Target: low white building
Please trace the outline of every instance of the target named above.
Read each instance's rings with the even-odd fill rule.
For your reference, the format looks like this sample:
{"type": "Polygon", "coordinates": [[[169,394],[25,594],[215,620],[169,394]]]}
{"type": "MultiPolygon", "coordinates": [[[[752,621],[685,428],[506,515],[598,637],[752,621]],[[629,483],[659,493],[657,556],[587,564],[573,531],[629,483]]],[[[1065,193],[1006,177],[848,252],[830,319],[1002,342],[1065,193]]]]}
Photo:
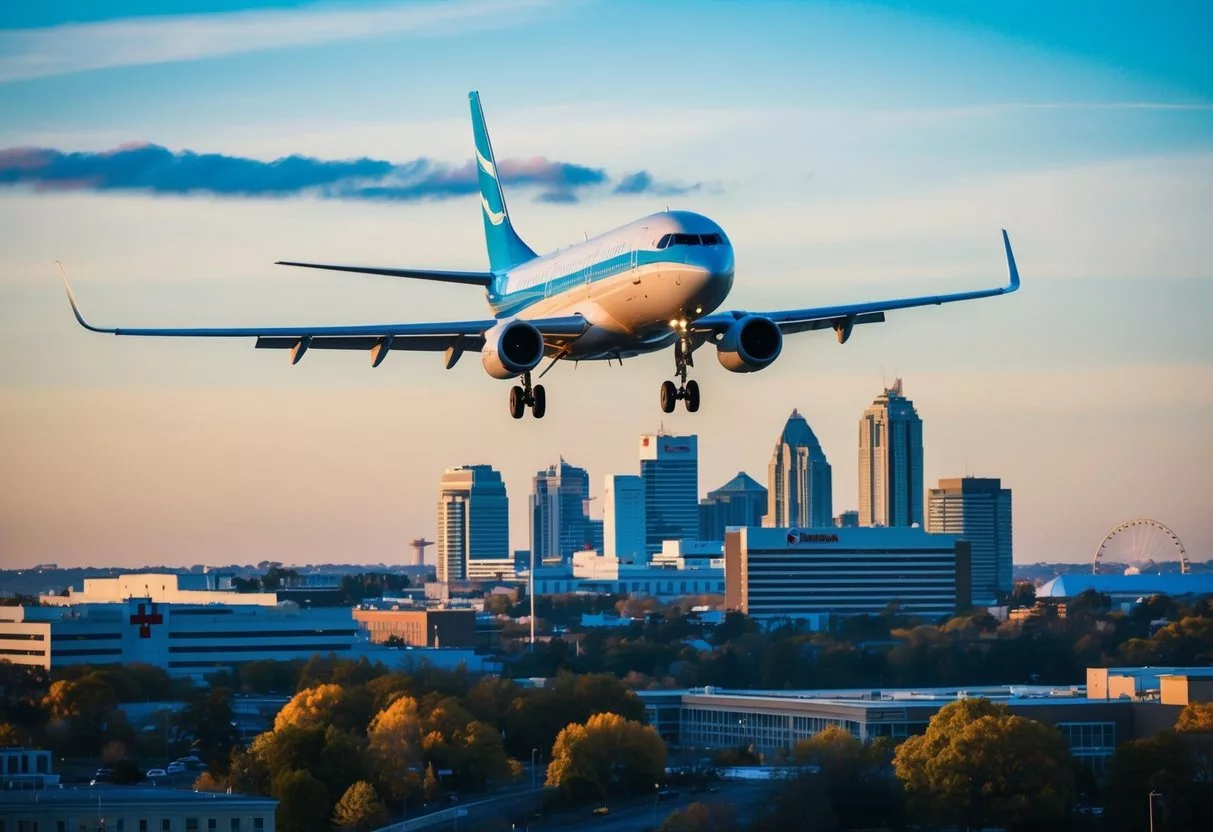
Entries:
{"type": "Polygon", "coordinates": [[[162,832],[274,832],[277,801],[270,798],[164,788],[129,787],[85,787],[0,791],[0,827],[7,832],[162,832]]]}
{"type": "Polygon", "coordinates": [[[535,570],[534,589],[536,595],[578,593],[643,596],[669,600],[696,595],[723,594],[725,590],[723,561],[719,554],[721,544],[701,544],[715,547],[717,557],[683,557],[684,543],[668,541],[661,554],[655,555],[652,562],[641,561],[632,563],[591,551],[575,552],[571,564],[539,567],[535,570]]]}
{"type": "Polygon", "coordinates": [[[392,667],[413,667],[424,661],[439,667],[465,666],[472,672],[493,672],[497,666],[469,649],[398,649],[372,643],[353,616],[351,607],[308,608],[291,601],[265,602],[273,593],[233,593],[225,591],[182,589],[166,575],[163,583],[140,583],[146,576],[130,575],[88,583],[79,597],[93,599],[85,603],[32,607],[0,607],[0,659],[51,669],[66,666],[142,663],[162,668],[172,676],[197,678],[255,660],[287,661],[327,654],[354,659],[365,657],[392,667]],[[154,597],[143,595],[120,597],[125,590],[154,592],[154,597]]]}

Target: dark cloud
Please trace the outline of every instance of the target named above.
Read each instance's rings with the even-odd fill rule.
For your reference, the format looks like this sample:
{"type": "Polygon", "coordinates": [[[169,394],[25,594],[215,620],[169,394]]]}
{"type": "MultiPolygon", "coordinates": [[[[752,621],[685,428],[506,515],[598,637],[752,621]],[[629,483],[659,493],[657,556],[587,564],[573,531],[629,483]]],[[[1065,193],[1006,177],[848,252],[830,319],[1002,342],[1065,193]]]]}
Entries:
{"type": "Polygon", "coordinates": [[[624,176],[613,189],[613,193],[623,195],[649,194],[663,196],[669,196],[682,195],[700,190],[702,186],[699,182],[691,185],[680,185],[658,182],[648,171],[639,171],[624,176]]]}
{"type": "MultiPolygon", "coordinates": [[[[282,197],[307,193],[334,199],[410,201],[461,197],[479,192],[475,164],[451,165],[422,158],[401,164],[365,158],[329,161],[294,154],[269,162],[236,156],[171,151],[155,144],[124,145],[106,152],[66,152],[45,148],[13,148],[0,150],[0,185],[28,186],[41,191],[135,191],[158,194],[263,197],[282,197]]],[[[605,189],[605,193],[669,195],[687,193],[700,187],[659,183],[647,172],[631,173],[615,183],[603,169],[536,157],[524,160],[501,160],[497,170],[504,186],[539,189],[538,200],[556,203],[576,202],[582,195],[605,189]]]]}

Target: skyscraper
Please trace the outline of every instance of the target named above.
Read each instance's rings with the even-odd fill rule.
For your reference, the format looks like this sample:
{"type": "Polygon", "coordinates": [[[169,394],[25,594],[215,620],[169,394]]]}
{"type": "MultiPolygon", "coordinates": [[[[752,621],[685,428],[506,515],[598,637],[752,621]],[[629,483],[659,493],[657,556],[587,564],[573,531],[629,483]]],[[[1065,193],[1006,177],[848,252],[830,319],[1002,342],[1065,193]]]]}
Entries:
{"type": "Polygon", "coordinates": [[[923,523],[923,461],[922,424],[911,401],[903,396],[902,380],[898,378],[865,411],[859,425],[859,525],[864,526],[908,526],[923,523]]]}
{"type": "Polygon", "coordinates": [[[704,541],[723,541],[725,529],[731,526],[760,526],[767,510],[768,490],[744,472],[739,472],[736,476],[717,489],[708,493],[699,503],[699,540],[704,541]]]}
{"type": "Polygon", "coordinates": [[[832,472],[821,446],[804,417],[794,408],[776,444],[768,468],[768,506],[764,525],[772,527],[826,527],[833,525],[832,494],[832,472]]]}
{"type": "Polygon", "coordinates": [[[1012,590],[1012,491],[1002,487],[1000,479],[968,477],[940,479],[937,488],[929,489],[928,502],[927,530],[932,533],[952,535],[969,542],[971,551],[971,590],[973,603],[991,603],[1001,594],[1012,590]]]}
{"type": "Polygon", "coordinates": [[[589,496],[589,478],[585,470],[569,464],[561,457],[559,463],[535,474],[531,498],[531,546],[537,562],[549,559],[571,560],[572,553],[593,544],[593,533],[587,513],[587,503],[589,496]]]}
{"type": "Polygon", "coordinates": [[[698,477],[696,436],[675,436],[659,433],[642,435],[640,439],[640,464],[645,494],[646,546],[649,555],[660,551],[664,540],[696,539],[698,531],[698,477]]]}
{"type": "Polygon", "coordinates": [[[487,465],[471,465],[447,469],[441,476],[438,506],[437,575],[439,582],[512,576],[514,572],[512,555],[509,547],[508,498],[499,472],[487,465]]]}
{"type": "Polygon", "coordinates": [[[643,479],[638,475],[616,475],[605,477],[603,497],[603,554],[608,557],[615,557],[624,562],[634,563],[646,561],[645,487],[643,479]]]}

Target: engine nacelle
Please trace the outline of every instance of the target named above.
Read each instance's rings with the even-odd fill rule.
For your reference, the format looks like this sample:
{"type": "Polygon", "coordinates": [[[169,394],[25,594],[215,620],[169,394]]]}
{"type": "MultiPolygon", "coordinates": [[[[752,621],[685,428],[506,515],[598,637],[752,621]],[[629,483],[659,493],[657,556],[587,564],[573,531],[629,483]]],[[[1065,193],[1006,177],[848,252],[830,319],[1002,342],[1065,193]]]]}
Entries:
{"type": "Polygon", "coordinates": [[[525,321],[512,320],[497,324],[484,333],[485,342],[482,352],[482,364],[487,374],[498,379],[512,379],[535,368],[544,357],[544,339],[538,329],[525,321]]]}
{"type": "Polygon", "coordinates": [[[739,373],[755,372],[766,368],[780,355],[782,347],[782,333],[777,324],[768,318],[756,315],[747,315],[731,325],[717,344],[719,362],[729,371],[739,373]]]}

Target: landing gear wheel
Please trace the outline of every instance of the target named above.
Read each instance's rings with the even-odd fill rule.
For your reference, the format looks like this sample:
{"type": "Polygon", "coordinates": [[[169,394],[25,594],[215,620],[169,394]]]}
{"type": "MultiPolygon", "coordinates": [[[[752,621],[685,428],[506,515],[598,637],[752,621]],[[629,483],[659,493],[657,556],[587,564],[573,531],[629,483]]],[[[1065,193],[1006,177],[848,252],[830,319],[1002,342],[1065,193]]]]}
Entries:
{"type": "Polygon", "coordinates": [[[668,380],[662,383],[660,390],[660,401],[662,411],[666,413],[672,413],[675,408],[678,396],[678,392],[673,382],[668,380]]]}
{"type": "Polygon", "coordinates": [[[683,397],[687,412],[693,413],[698,411],[700,404],[700,393],[699,386],[695,380],[689,380],[686,385],[683,397]]]}
{"type": "Polygon", "coordinates": [[[546,396],[544,387],[541,385],[534,385],[532,392],[532,400],[531,405],[533,418],[542,419],[546,411],[546,396]]]}
{"type": "Polygon", "coordinates": [[[515,386],[511,388],[510,397],[510,414],[513,419],[521,419],[526,406],[525,393],[521,386],[515,386]]]}

